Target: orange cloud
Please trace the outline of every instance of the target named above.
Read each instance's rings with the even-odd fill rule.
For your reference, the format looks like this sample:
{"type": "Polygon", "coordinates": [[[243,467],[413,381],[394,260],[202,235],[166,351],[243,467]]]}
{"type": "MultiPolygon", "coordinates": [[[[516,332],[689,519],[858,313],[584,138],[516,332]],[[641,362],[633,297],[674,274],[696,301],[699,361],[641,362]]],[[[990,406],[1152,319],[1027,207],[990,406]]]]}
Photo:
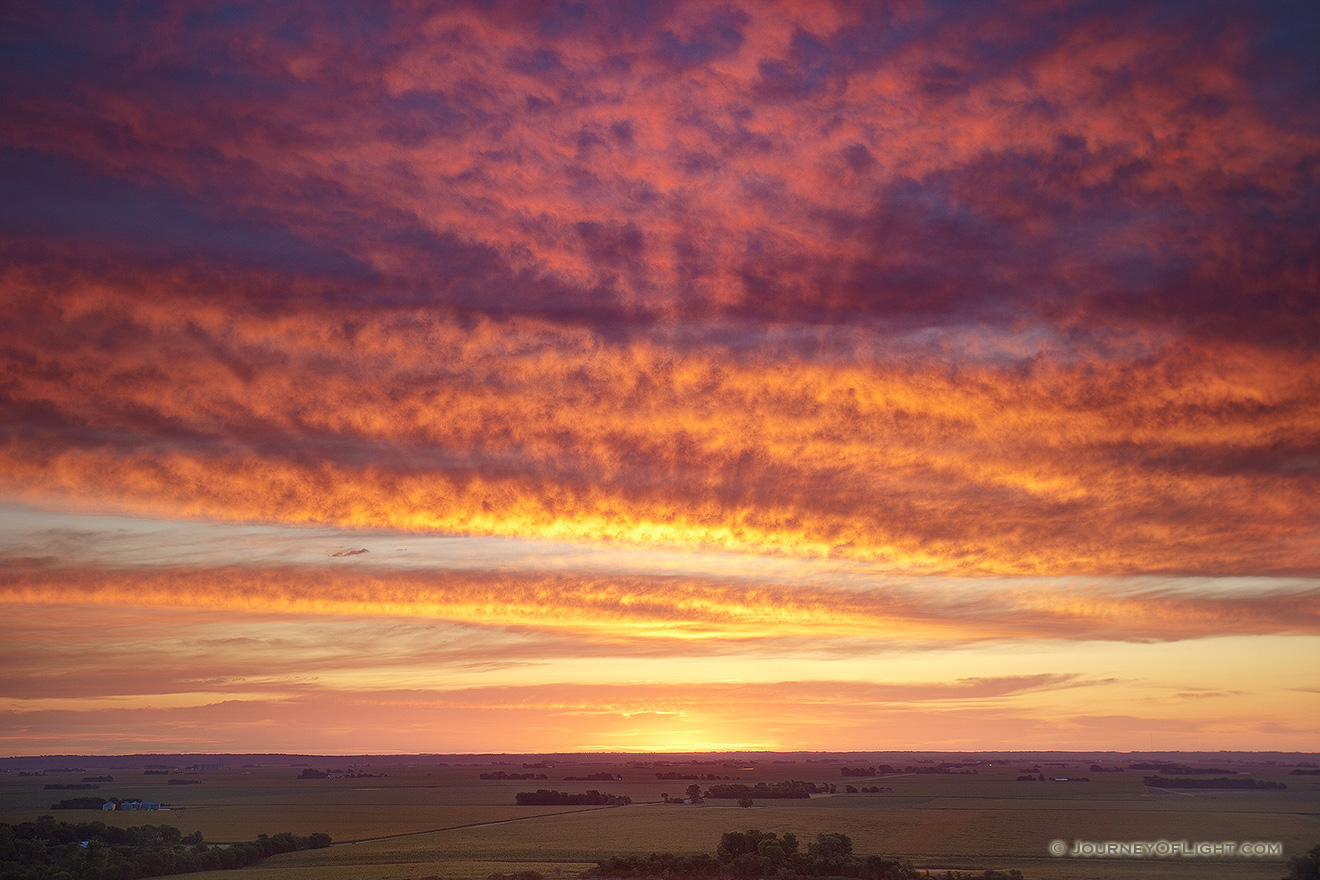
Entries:
{"type": "MultiPolygon", "coordinates": [[[[946,373],[918,354],[905,364],[873,355],[838,364],[767,351],[737,362],[718,350],[672,351],[641,340],[619,344],[539,323],[483,321],[466,327],[421,312],[356,319],[352,338],[326,316],[244,320],[216,309],[178,314],[113,289],[83,287],[65,300],[63,321],[11,337],[9,411],[27,422],[3,450],[3,491],[38,502],[79,499],[84,507],[197,517],[594,541],[868,560],[910,572],[1017,574],[1180,572],[1227,574],[1314,573],[1320,545],[1311,524],[1320,513],[1305,464],[1310,437],[1320,424],[1319,364],[1298,370],[1298,359],[1243,350],[1163,346],[1154,372],[1087,357],[1025,369],[988,362],[946,373]],[[110,320],[124,339],[97,353],[69,340],[110,320]]],[[[21,314],[41,307],[11,272],[9,288],[21,314]]]]}
{"type": "MultiPolygon", "coordinates": [[[[1210,749],[1227,735],[1241,736],[1242,721],[1213,712],[1185,713],[1153,708],[1150,712],[1104,715],[1080,711],[1063,718],[1042,711],[1036,700],[1058,694],[1058,682],[1038,679],[969,681],[947,686],[856,686],[845,683],[807,681],[771,685],[683,683],[667,685],[558,686],[541,688],[491,687],[452,691],[333,692],[310,689],[282,698],[230,700],[197,707],[117,707],[89,705],[79,709],[34,708],[6,715],[0,736],[12,749],[53,734],[89,753],[116,753],[134,742],[151,742],[162,750],[227,750],[237,743],[259,743],[260,750],[283,751],[309,749],[322,753],[362,753],[366,742],[376,751],[415,752],[446,746],[457,752],[519,751],[531,737],[541,751],[681,751],[711,749],[817,749],[825,730],[837,749],[984,749],[987,742],[1013,741],[1015,749],[1077,748],[1140,749],[1152,732],[1187,749],[1210,749]],[[150,731],[146,736],[135,735],[134,727],[150,731]]],[[[1305,741],[1300,728],[1277,724],[1273,731],[1255,730],[1255,742],[1288,750],[1305,741]]],[[[1062,683],[1078,695],[1076,707],[1101,697],[1111,685],[1105,682],[1062,683]]]]}
{"type": "Polygon", "coordinates": [[[719,643],[724,640],[778,643],[867,639],[872,644],[845,641],[836,651],[874,650],[876,646],[962,644],[988,640],[1099,639],[1114,641],[1176,640],[1228,634],[1313,634],[1320,631],[1320,595],[1308,581],[1263,592],[1211,594],[1169,587],[1135,588],[1124,581],[1067,586],[1047,579],[1008,581],[1000,585],[942,584],[920,579],[867,589],[773,585],[671,576],[462,572],[400,572],[379,568],[151,568],[125,572],[18,564],[0,577],[0,599],[10,603],[83,603],[92,605],[233,610],[242,612],[421,618],[575,633],[616,646],[642,641],[719,643]]]}
{"type": "MultiPolygon", "coordinates": [[[[1167,645],[1190,667],[1206,666],[1213,637],[1263,639],[1292,658],[1314,633],[1320,557],[1320,354],[1317,95],[1310,25],[1297,7],[1059,3],[1011,10],[917,3],[394,5],[333,15],[300,1],[220,12],[185,2],[140,15],[28,8],[6,49],[0,183],[0,519],[112,514],[213,530],[204,549],[166,542],[135,559],[146,525],[118,544],[90,524],[4,537],[0,602],[31,615],[53,603],[139,607],[194,627],[213,611],[269,627],[315,615],[373,630],[381,620],[501,633],[500,647],[558,688],[610,650],[664,662],[671,683],[699,678],[683,657],[718,658],[721,670],[773,664],[779,679],[833,680],[789,668],[814,650],[854,672],[878,649],[966,653],[1002,643],[1045,653],[1032,669],[1003,668],[988,679],[1019,681],[1096,642],[1132,664],[1167,645]],[[502,561],[492,541],[452,565],[386,555],[377,537],[511,538],[502,561]],[[236,527],[321,533],[315,560],[265,533],[260,558],[218,543],[236,527]],[[645,558],[706,557],[648,574],[645,558]],[[352,530],[328,551],[328,529],[352,530]]],[[[224,667],[190,662],[170,692],[180,740],[206,735],[199,706],[225,692],[236,727],[306,713],[292,668],[274,684],[253,679],[249,648],[224,654],[233,680],[189,692],[187,682],[225,679],[224,667]]],[[[988,730],[1135,730],[1145,704],[1130,690],[1093,709],[1065,700],[1026,713],[967,715],[988,730]]],[[[1199,673],[1160,694],[1199,694],[1295,729],[1281,699],[1199,673]]],[[[657,716],[656,729],[690,744],[751,741],[708,704],[702,731],[657,716]]],[[[71,703],[130,688],[147,667],[130,663],[81,692],[61,672],[48,684],[71,703]]],[[[1156,721],[1197,736],[1265,736],[1203,709],[1156,721]]],[[[505,669],[466,641],[437,668],[505,669]]],[[[631,704],[611,721],[611,743],[645,737],[631,704]]],[[[424,663],[363,671],[403,692],[424,663]]],[[[11,652],[26,672],[19,700],[40,700],[41,677],[11,652]]],[[[1108,680],[1106,660],[1086,655],[1078,680],[1108,680]]],[[[926,680],[966,677],[929,654],[926,680]]],[[[110,712],[87,741],[128,729],[110,712]]],[[[900,719],[912,736],[933,731],[913,714],[900,719]]],[[[319,654],[294,640],[308,675],[319,654]]],[[[777,743],[811,739],[787,722],[777,743]]],[[[860,730],[877,715],[836,716],[860,730]]]]}

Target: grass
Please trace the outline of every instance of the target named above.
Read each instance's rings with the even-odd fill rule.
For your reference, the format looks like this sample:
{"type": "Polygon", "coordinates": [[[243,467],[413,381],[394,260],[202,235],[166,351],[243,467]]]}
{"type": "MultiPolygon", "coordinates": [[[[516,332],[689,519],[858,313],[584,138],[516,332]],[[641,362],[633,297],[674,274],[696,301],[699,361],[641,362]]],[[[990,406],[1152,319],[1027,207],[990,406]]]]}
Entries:
{"type": "MultiPolygon", "coordinates": [[[[746,810],[727,800],[687,806],[658,803],[661,793],[681,795],[689,780],[655,780],[653,769],[584,761],[549,771],[545,781],[481,781],[477,775],[493,765],[444,767],[372,767],[385,778],[296,780],[297,770],[272,768],[192,774],[203,784],[170,787],[163,778],[118,773],[95,794],[159,799],[177,807],[170,813],[107,814],[92,810],[52,813],[67,822],[99,820],[112,824],[174,824],[186,833],[200,829],[208,842],[249,840],[264,832],[329,833],[339,846],[276,857],[241,874],[248,880],[468,878],[533,869],[548,877],[573,877],[603,856],[623,853],[712,851],[723,831],[752,828],[796,834],[806,843],[822,832],[844,832],[853,839],[855,852],[904,856],[923,866],[969,870],[1016,868],[1039,880],[1125,877],[1176,880],[1213,876],[1237,880],[1275,880],[1285,872],[1282,860],[1093,860],[1050,857],[1046,848],[1051,840],[1281,841],[1286,855],[1299,855],[1320,841],[1320,784],[1280,769],[1251,768],[1253,777],[1287,782],[1288,790],[1165,792],[1144,787],[1141,771],[1090,776],[1091,782],[1017,782],[1018,764],[979,768],[978,775],[915,774],[881,779],[842,779],[838,765],[765,763],[752,770],[699,767],[694,772],[737,776],[747,783],[793,778],[836,784],[839,794],[803,800],[759,801],[746,810]],[[635,804],[623,808],[517,807],[514,793],[540,787],[577,791],[592,788],[633,797],[635,804]],[[622,782],[567,782],[562,777],[604,771],[621,774],[622,782]],[[891,787],[883,794],[842,794],[847,783],[891,787]]],[[[42,790],[42,783],[80,781],[77,774],[57,777],[0,776],[0,822],[30,821],[58,800],[92,792],[42,790]]],[[[1086,773],[1086,762],[1075,768],[1052,768],[1046,774],[1086,773]]]]}

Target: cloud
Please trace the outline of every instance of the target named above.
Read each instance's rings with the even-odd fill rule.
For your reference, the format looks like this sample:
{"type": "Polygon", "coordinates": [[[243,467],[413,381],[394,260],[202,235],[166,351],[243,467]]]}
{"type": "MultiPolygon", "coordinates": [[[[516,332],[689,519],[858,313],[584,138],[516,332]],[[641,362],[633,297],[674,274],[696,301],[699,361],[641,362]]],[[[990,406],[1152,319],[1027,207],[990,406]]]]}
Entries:
{"type": "Polygon", "coordinates": [[[398,616],[576,634],[604,644],[766,642],[790,648],[815,642],[823,651],[833,638],[839,653],[876,651],[876,642],[909,646],[1063,639],[1126,642],[1173,641],[1221,635],[1314,634],[1320,630],[1320,596],[1309,582],[1271,591],[1214,595],[1160,587],[1135,590],[1123,583],[1068,588],[1052,582],[1009,581],[1001,587],[975,589],[916,580],[867,589],[776,585],[698,577],[522,572],[440,571],[431,573],[356,566],[351,574],[331,568],[155,567],[135,571],[13,566],[0,577],[0,597],[10,603],[68,603],[376,617],[398,616]]]}
{"type": "Polygon", "coordinates": [[[1135,360],[1084,354],[948,366],[939,353],[904,350],[901,360],[841,331],[844,362],[804,356],[795,341],[768,336],[733,360],[722,343],[681,349],[637,341],[605,341],[591,333],[527,321],[458,321],[415,309],[382,318],[347,312],[246,319],[219,307],[179,314],[129,291],[84,283],[71,287],[58,322],[45,321],[50,302],[16,271],[8,279],[14,327],[4,359],[10,380],[0,401],[14,438],[4,450],[4,492],[33,500],[79,498],[92,507],[144,514],[584,540],[863,559],[910,571],[1010,574],[1133,573],[1314,574],[1317,555],[1311,435],[1319,398],[1311,359],[1244,348],[1159,345],[1153,371],[1135,360]]]}
{"type": "Polygon", "coordinates": [[[1243,693],[1239,691],[1190,691],[1178,693],[1174,695],[1175,699],[1184,700],[1193,700],[1212,699],[1233,696],[1239,696],[1243,693]]]}
{"type": "MultiPolygon", "coordinates": [[[[885,644],[1193,642],[1218,633],[1313,634],[1317,611],[1311,582],[1249,594],[1207,586],[1212,578],[1320,577],[1317,427],[1320,423],[1320,248],[1315,15],[1298,5],[1067,3],[1038,6],[804,3],[394,4],[330,11],[299,1],[233,10],[183,3],[139,14],[30,5],[9,16],[0,140],[0,493],[6,505],[187,523],[356,530],[307,558],[279,549],[241,566],[231,549],[152,550],[133,528],[98,561],[70,531],[6,542],[2,588],[11,608],[67,601],[152,608],[499,624],[522,637],[516,662],[620,646],[640,654],[685,638],[724,659],[755,643],[850,658],[885,644]],[[663,577],[560,562],[472,572],[396,570],[367,534],[557,542],[600,551],[726,554],[730,567],[827,563],[868,568],[866,583],[818,577],[800,586],[682,569],[663,577]],[[1150,577],[1197,577],[1195,590],[1151,584],[1150,577]],[[325,560],[356,555],[352,580],[325,560]]],[[[1207,741],[1228,728],[1202,718],[1186,729],[1207,741]]],[[[636,731],[620,721],[605,739],[628,742],[636,731]]],[[[1187,682],[1185,694],[1233,690],[1187,682]]]]}
{"type": "MultiPolygon", "coordinates": [[[[1295,697],[1305,673],[1281,673],[1267,658],[1310,656],[1315,636],[1239,636],[1235,648],[1222,632],[1166,644],[1079,641],[1069,650],[1049,629],[1013,638],[1014,651],[930,638],[932,614],[864,618],[858,604],[801,618],[759,590],[744,608],[709,593],[641,594],[604,583],[557,599],[542,587],[538,611],[516,609],[530,594],[509,581],[453,589],[448,619],[435,616],[435,596],[424,613],[410,613],[402,604],[347,607],[341,600],[358,580],[308,577],[304,599],[293,603],[215,580],[125,577],[122,592],[84,590],[68,571],[44,601],[32,583],[21,597],[7,591],[0,640],[8,723],[1,734],[15,751],[32,750],[38,740],[68,742],[90,752],[123,751],[135,726],[152,732],[139,742],[163,749],[200,741],[249,750],[343,751],[342,734],[387,751],[525,749],[529,730],[544,749],[808,748],[828,734],[833,748],[869,749],[881,744],[896,748],[988,748],[1016,730],[1016,748],[1148,748],[1150,731],[1179,735],[1180,748],[1247,740],[1261,747],[1300,748],[1307,710],[1295,697]],[[174,603],[154,605],[161,584],[178,584],[174,603]],[[1031,671],[1023,657],[1047,656],[1051,672],[1031,671]],[[1169,698],[1192,692],[1219,694],[1215,699],[1169,698]],[[752,625],[741,634],[728,624],[739,619],[752,625]],[[841,630],[839,613],[858,618],[841,630]],[[96,628],[76,625],[94,616],[96,628]],[[199,602],[208,592],[222,601],[199,602]]],[[[1020,607],[1006,609],[991,629],[1023,615],[1020,607]]],[[[1187,605],[1168,610],[1174,620],[1187,615],[1187,605]]],[[[1149,608],[1136,608],[1133,617],[1155,617],[1149,608]]]]}
{"type": "Polygon", "coordinates": [[[849,555],[932,572],[1314,572],[1314,329],[1316,134],[1289,115],[1262,114],[1256,42],[1288,21],[1230,10],[1211,22],[1176,8],[1162,22],[1076,7],[1009,18],[928,9],[775,11],[658,6],[643,16],[532,19],[497,11],[385,9],[368,22],[308,21],[294,7],[226,21],[176,17],[137,25],[170,40],[139,39],[120,22],[62,23],[54,10],[33,18],[5,163],[13,213],[1,231],[7,260],[4,415],[17,440],[6,452],[7,491],[211,517],[718,546],[757,552],[849,555]],[[92,81],[86,72],[120,53],[136,60],[92,81]],[[64,51],[82,60],[53,75],[40,59],[64,51]]]}
{"type": "MultiPolygon", "coordinates": [[[[451,690],[379,690],[355,693],[309,692],[281,699],[230,699],[194,707],[35,709],[8,715],[0,736],[10,743],[22,743],[42,735],[72,738],[93,754],[120,749],[135,725],[152,731],[153,742],[178,743],[171,748],[196,751],[189,743],[206,743],[217,752],[236,742],[258,742],[257,751],[285,751],[310,748],[331,754],[349,751],[343,743],[370,738],[386,751],[415,752],[427,736],[434,746],[436,730],[454,730],[453,751],[516,750],[525,739],[510,738],[510,730],[533,733],[540,751],[673,751],[677,748],[803,748],[815,741],[822,726],[842,731],[841,749],[975,748],[979,737],[1016,735],[1015,748],[1067,748],[1083,737],[1133,748],[1153,731],[1205,749],[1228,727],[1223,719],[1149,715],[1075,715],[1065,722],[1066,730],[1009,694],[953,696],[916,687],[894,688],[876,701],[875,689],[830,682],[799,682],[768,685],[680,683],[673,685],[494,687],[451,690]],[[820,690],[845,697],[831,702],[810,700],[820,690]],[[810,711],[782,712],[805,697],[810,711]],[[341,723],[346,716],[362,720],[349,728],[341,723]],[[97,730],[95,736],[81,736],[73,730],[97,730]]],[[[1298,742],[1299,730],[1282,727],[1259,733],[1277,743],[1298,742]]]]}
{"type": "MultiPolygon", "coordinates": [[[[294,5],[226,23],[177,13],[135,24],[38,16],[18,71],[12,162],[62,163],[93,185],[66,187],[68,198],[20,191],[17,203],[63,212],[44,237],[88,236],[66,224],[102,217],[117,238],[217,240],[231,259],[256,266],[272,246],[289,261],[271,268],[340,275],[337,293],[360,307],[387,307],[395,298],[493,314],[536,315],[611,331],[670,318],[825,322],[896,319],[938,326],[967,315],[1000,326],[1018,319],[1180,328],[1191,333],[1302,346],[1318,315],[1304,297],[1316,238],[1306,216],[1317,137],[1299,116],[1271,111],[1284,93],[1298,105],[1312,104],[1304,67],[1271,77],[1260,63],[1266,44],[1296,30],[1293,12],[1223,8],[1209,19],[1192,6],[1118,12],[1081,7],[1000,14],[918,8],[853,12],[826,4],[812,10],[669,5],[632,20],[600,9],[568,26],[492,10],[383,8],[367,22],[311,21],[294,5]],[[222,235],[127,195],[149,181],[168,203],[206,204],[231,227],[222,235]],[[53,75],[34,60],[61,50],[81,59],[53,75]],[[1270,305],[1281,296],[1292,304],[1288,323],[1270,305]],[[87,95],[80,107],[61,99],[73,87],[87,95]],[[838,163],[839,155],[872,156],[874,163],[838,163]],[[170,227],[136,230],[123,217],[170,227]]],[[[64,176],[40,168],[15,178],[39,189],[64,176]]]]}

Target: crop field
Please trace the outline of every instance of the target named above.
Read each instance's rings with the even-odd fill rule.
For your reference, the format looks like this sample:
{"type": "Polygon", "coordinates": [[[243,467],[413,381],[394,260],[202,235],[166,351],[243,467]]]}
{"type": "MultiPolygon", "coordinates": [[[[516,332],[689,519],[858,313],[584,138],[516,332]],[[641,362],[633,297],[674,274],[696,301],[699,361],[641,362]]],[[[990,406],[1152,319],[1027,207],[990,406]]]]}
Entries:
{"type": "MultiPolygon", "coordinates": [[[[27,776],[0,772],[0,821],[15,823],[48,813],[63,821],[175,825],[185,833],[201,831],[207,844],[250,840],[263,833],[329,833],[337,845],[276,857],[241,872],[246,880],[404,880],[408,878],[477,878],[532,869],[548,877],[573,877],[603,857],[628,853],[713,851],[723,832],[750,829],[795,833],[805,845],[820,833],[843,832],[852,839],[855,853],[906,857],[921,867],[973,870],[1017,868],[1028,878],[1055,880],[1091,878],[1279,878],[1287,860],[1320,843],[1320,776],[1292,774],[1298,763],[1209,755],[1179,761],[1232,771],[1236,777],[1286,784],[1284,789],[1154,788],[1142,783],[1154,771],[1090,772],[1093,763],[1118,768],[1136,760],[1133,756],[963,756],[870,754],[833,759],[778,756],[571,756],[534,770],[523,770],[520,760],[470,756],[408,764],[377,757],[354,778],[300,779],[298,765],[240,767],[145,776],[140,768],[79,767],[76,772],[27,776]],[[1282,854],[1248,857],[1099,858],[1050,855],[1049,843],[1162,841],[1190,843],[1259,842],[1282,844],[1282,854]],[[801,779],[835,791],[801,799],[754,799],[749,807],[727,798],[682,804],[688,785],[709,786],[713,779],[657,779],[657,772],[687,777],[719,777],[746,785],[801,779]],[[633,799],[628,806],[518,806],[515,793],[542,788],[578,793],[592,789],[633,799]],[[161,801],[170,811],[132,813],[49,809],[59,799],[89,795],[161,801]],[[842,776],[842,768],[881,763],[916,769],[859,778],[842,776]],[[95,791],[44,789],[45,784],[78,784],[86,774],[114,776],[95,791]],[[480,773],[545,773],[545,780],[481,780],[480,773]],[[944,772],[929,772],[942,761],[964,764],[944,772]],[[878,793],[848,792],[849,786],[886,788],[878,793]],[[615,779],[570,780],[602,773],[615,779]],[[196,779],[197,784],[170,784],[169,779],[196,779]]],[[[232,873],[188,875],[217,880],[232,873]]]]}

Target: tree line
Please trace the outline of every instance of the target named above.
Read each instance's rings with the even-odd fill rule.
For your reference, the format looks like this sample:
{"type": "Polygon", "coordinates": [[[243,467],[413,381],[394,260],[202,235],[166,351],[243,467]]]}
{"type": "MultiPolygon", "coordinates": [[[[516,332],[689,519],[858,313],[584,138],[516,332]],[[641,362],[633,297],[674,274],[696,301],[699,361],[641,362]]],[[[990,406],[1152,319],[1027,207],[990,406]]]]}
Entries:
{"type": "Polygon", "coordinates": [[[1157,775],[1143,777],[1143,783],[1147,786],[1163,788],[1231,789],[1261,789],[1274,790],[1287,788],[1286,783],[1238,777],[1234,778],[1204,779],[1182,778],[1168,778],[1157,775]]]}
{"type": "Polygon", "coordinates": [[[517,792],[515,802],[519,805],[581,805],[622,806],[632,803],[631,797],[603,793],[593,789],[581,794],[573,794],[555,790],[539,789],[534,792],[517,792]]]}
{"type": "Polygon", "coordinates": [[[845,766],[841,768],[841,775],[845,777],[871,777],[901,773],[910,774],[946,774],[969,773],[973,775],[977,774],[976,765],[983,762],[954,763],[944,762],[937,765],[910,765],[899,769],[887,764],[872,766],[851,768],[845,766]],[[963,769],[971,766],[970,770],[963,769]]]}
{"type": "Polygon", "coordinates": [[[906,860],[875,855],[865,856],[854,854],[852,840],[843,833],[821,833],[802,850],[796,834],[750,831],[723,833],[714,853],[683,854],[663,853],[614,857],[603,860],[583,874],[589,878],[660,878],[670,880],[753,880],[757,878],[843,877],[867,880],[1022,880],[1018,870],[1003,872],[995,870],[973,875],[948,872],[933,875],[928,872],[920,872],[906,860]]]}
{"type": "Polygon", "coordinates": [[[708,786],[705,797],[712,799],[744,799],[748,798],[771,799],[808,798],[811,794],[835,792],[835,786],[829,784],[819,785],[815,783],[799,780],[786,780],[772,783],[759,782],[754,785],[739,783],[721,783],[708,786]]]}
{"type": "Polygon", "coordinates": [[[200,831],[184,836],[178,828],[167,825],[145,825],[120,828],[99,821],[77,824],[58,822],[47,814],[35,821],[13,825],[0,823],[0,876],[8,880],[122,880],[245,867],[276,854],[330,846],[331,836],[319,833],[304,837],[286,833],[259,836],[257,840],[222,846],[204,845],[200,831]]]}

